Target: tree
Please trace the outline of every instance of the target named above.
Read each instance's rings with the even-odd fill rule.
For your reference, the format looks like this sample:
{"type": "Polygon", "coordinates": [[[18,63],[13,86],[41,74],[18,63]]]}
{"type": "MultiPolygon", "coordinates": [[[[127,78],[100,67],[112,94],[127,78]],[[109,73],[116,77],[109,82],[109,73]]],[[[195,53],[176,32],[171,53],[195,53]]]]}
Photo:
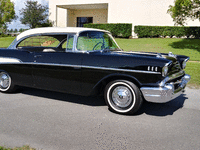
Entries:
{"type": "Polygon", "coordinates": [[[29,29],[25,29],[21,28],[20,27],[19,32],[23,32],[29,29]]]}
{"type": "Polygon", "coordinates": [[[36,1],[27,0],[25,3],[25,8],[22,8],[20,11],[20,15],[22,15],[22,18],[20,18],[21,23],[27,25],[31,28],[35,28],[41,25],[42,24],[47,22],[48,12],[48,8],[47,6],[43,6],[36,1]]]}
{"type": "Polygon", "coordinates": [[[5,33],[7,32],[7,28],[8,28],[7,24],[4,24],[1,29],[2,29],[2,32],[5,33]]]}
{"type": "Polygon", "coordinates": [[[0,0],[0,27],[2,30],[6,30],[4,29],[7,28],[7,23],[9,23],[14,19],[16,18],[14,7],[14,3],[9,0],[0,0]]]}
{"type": "Polygon", "coordinates": [[[20,27],[19,32],[23,32],[24,30],[25,29],[21,28],[20,27]]]}
{"type": "Polygon", "coordinates": [[[15,28],[14,33],[17,33],[18,31],[18,29],[16,29],[15,28]]]}
{"type": "Polygon", "coordinates": [[[183,25],[187,23],[185,22],[189,19],[196,20],[194,19],[199,19],[200,22],[200,0],[175,0],[175,4],[174,6],[170,5],[168,11],[168,12],[171,16],[176,25],[183,25]]]}

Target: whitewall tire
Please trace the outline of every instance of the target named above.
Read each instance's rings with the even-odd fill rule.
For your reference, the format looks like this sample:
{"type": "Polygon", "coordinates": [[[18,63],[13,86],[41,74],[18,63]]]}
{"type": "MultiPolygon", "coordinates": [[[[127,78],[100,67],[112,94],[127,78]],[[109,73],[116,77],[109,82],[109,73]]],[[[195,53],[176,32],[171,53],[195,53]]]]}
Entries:
{"type": "Polygon", "coordinates": [[[104,96],[106,102],[109,108],[114,111],[118,113],[125,114],[132,114],[139,110],[140,106],[141,107],[143,100],[142,96],[140,91],[136,85],[129,81],[123,80],[116,80],[114,81],[110,81],[112,82],[108,83],[105,89],[104,96]]]}
{"type": "Polygon", "coordinates": [[[13,92],[15,88],[14,84],[12,82],[11,78],[8,73],[4,72],[0,72],[0,92],[13,92]]]}

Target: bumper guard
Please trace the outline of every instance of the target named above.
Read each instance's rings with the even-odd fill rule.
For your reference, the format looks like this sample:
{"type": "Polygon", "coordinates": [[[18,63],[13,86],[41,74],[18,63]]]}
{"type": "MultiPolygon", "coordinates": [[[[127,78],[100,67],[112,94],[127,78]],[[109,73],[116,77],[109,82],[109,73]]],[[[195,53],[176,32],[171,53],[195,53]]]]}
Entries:
{"type": "Polygon", "coordinates": [[[159,87],[142,87],[141,90],[144,97],[147,101],[152,102],[159,103],[163,103],[168,102],[177,97],[181,95],[184,91],[184,89],[186,85],[190,80],[191,79],[190,75],[188,75],[186,74],[178,83],[175,90],[174,87],[175,83],[168,83],[163,86],[159,87]]]}

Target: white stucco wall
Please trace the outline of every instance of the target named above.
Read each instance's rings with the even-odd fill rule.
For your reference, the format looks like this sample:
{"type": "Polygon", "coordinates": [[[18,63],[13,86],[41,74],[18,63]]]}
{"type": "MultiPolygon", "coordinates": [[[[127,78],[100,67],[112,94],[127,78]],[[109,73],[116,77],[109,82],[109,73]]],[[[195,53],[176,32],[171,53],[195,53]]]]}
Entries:
{"type": "Polygon", "coordinates": [[[56,15],[57,19],[57,23],[55,19],[54,22],[56,23],[53,23],[57,26],[62,27],[67,27],[67,10],[66,9],[58,8],[57,8],[56,12],[57,10],[57,17],[56,15]]]}
{"type": "Polygon", "coordinates": [[[95,10],[89,9],[82,9],[78,10],[68,10],[68,17],[67,26],[74,27],[76,27],[77,21],[77,17],[93,17],[93,23],[107,23],[107,10],[105,9],[99,9],[95,10]]]}
{"type": "MultiPolygon", "coordinates": [[[[135,25],[144,25],[169,26],[173,26],[174,24],[173,20],[169,14],[167,14],[167,9],[168,11],[169,5],[174,5],[174,0],[116,0],[83,0],[53,0],[49,0],[49,7],[50,15],[49,19],[55,22],[56,22],[56,5],[67,5],[88,4],[100,4],[107,3],[108,5],[107,11],[108,11],[107,15],[107,19],[106,17],[108,23],[132,23],[134,28],[135,25]]],[[[60,12],[58,12],[57,22],[57,26],[60,26],[66,24],[62,22],[67,22],[66,17],[66,15],[63,15],[59,16],[60,12]]],[[[85,11],[81,10],[72,10],[77,13],[75,17],[80,17],[82,12],[89,14],[93,13],[92,11],[86,10],[85,11]]],[[[190,26],[199,26],[200,22],[198,20],[194,21],[189,21],[187,25],[190,26]]],[[[100,23],[105,23],[103,22],[105,21],[100,19],[100,23]]],[[[74,19],[73,22],[73,26],[74,25],[76,21],[74,19]]],[[[62,14],[66,14],[67,13],[60,13],[62,14]]],[[[71,24],[65,23],[69,25],[71,24]]],[[[96,11],[98,10],[93,10],[96,11]]]]}

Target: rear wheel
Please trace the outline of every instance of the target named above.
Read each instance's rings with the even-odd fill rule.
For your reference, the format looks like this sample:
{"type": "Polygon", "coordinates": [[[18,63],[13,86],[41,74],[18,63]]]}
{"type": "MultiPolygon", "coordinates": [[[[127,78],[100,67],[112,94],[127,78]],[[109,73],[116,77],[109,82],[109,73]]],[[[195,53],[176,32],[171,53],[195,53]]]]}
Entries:
{"type": "Polygon", "coordinates": [[[0,72],[0,91],[3,92],[13,92],[15,89],[15,87],[11,79],[11,78],[8,73],[4,72],[0,72]]]}
{"type": "Polygon", "coordinates": [[[131,82],[126,80],[116,80],[107,84],[104,95],[106,103],[110,109],[118,113],[125,114],[132,114],[139,110],[140,106],[141,107],[143,100],[141,93],[137,86],[131,82]]]}

